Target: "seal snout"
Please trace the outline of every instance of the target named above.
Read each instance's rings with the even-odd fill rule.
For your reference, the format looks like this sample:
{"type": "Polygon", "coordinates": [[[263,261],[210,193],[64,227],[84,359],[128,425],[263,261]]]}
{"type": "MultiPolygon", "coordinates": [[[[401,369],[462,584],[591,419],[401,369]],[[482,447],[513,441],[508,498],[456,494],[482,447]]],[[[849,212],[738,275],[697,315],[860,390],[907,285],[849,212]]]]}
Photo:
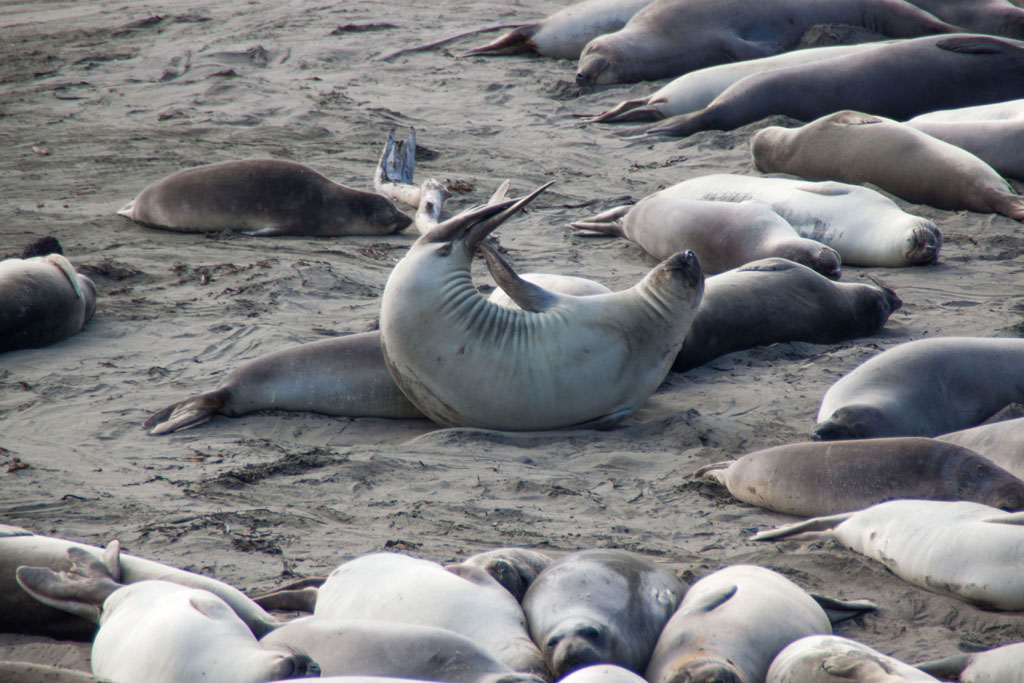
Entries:
{"type": "Polygon", "coordinates": [[[580,623],[565,631],[552,635],[548,640],[546,649],[550,654],[551,669],[556,679],[570,672],[588,665],[605,661],[604,653],[607,636],[604,629],[594,624],[580,623]]]}
{"type": "Polygon", "coordinates": [[[577,85],[594,85],[600,82],[601,75],[608,71],[611,65],[610,60],[600,55],[591,53],[581,56],[580,63],[575,79],[577,85]]]}
{"type": "Polygon", "coordinates": [[[664,681],[664,683],[748,683],[744,677],[729,662],[710,659],[693,662],[681,670],[676,672],[664,681]]]}
{"type": "Polygon", "coordinates": [[[691,250],[686,250],[675,254],[663,262],[662,266],[668,272],[692,282],[696,282],[703,278],[703,273],[699,262],[695,254],[691,250]]]}
{"type": "Polygon", "coordinates": [[[913,228],[913,240],[911,248],[906,257],[909,262],[915,264],[927,264],[937,260],[942,243],[941,231],[929,221],[925,221],[913,228]]]}

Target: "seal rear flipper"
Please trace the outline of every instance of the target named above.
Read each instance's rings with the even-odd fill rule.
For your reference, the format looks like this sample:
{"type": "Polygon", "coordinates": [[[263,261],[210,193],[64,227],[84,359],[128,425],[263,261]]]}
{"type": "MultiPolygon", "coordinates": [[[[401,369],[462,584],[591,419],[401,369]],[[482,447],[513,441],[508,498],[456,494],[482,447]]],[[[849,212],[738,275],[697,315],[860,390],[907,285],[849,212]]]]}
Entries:
{"type": "Polygon", "coordinates": [[[1012,192],[1008,192],[993,190],[994,200],[991,204],[994,211],[1018,221],[1024,222],[1024,196],[1018,195],[1012,192]]]}
{"type": "Polygon", "coordinates": [[[633,208],[632,205],[622,205],[607,210],[591,218],[580,221],[576,221],[569,224],[572,228],[579,230],[589,230],[620,237],[625,237],[622,225],[622,220],[629,212],[633,208]]]}
{"type": "Polygon", "coordinates": [[[947,658],[920,663],[913,665],[918,669],[934,676],[942,677],[943,679],[958,680],[959,676],[970,663],[970,655],[964,654],[952,656],[947,658]]]}
{"type": "Polygon", "coordinates": [[[608,430],[614,428],[623,420],[635,413],[637,409],[636,407],[620,408],[605,415],[589,421],[567,427],[569,429],[581,429],[608,430]]]}
{"type": "Polygon", "coordinates": [[[421,201],[420,188],[412,184],[415,168],[416,137],[414,128],[410,128],[410,132],[405,141],[395,142],[395,129],[391,128],[374,175],[374,187],[377,192],[393,201],[402,203],[415,208],[419,207],[421,201]]]}
{"type": "Polygon", "coordinates": [[[84,549],[77,547],[72,547],[66,552],[73,566],[70,571],[58,573],[48,568],[21,566],[16,570],[16,579],[25,591],[42,603],[84,618],[95,623],[99,623],[102,605],[108,596],[123,586],[113,579],[105,565],[84,549]]]}
{"type": "Polygon", "coordinates": [[[481,56],[506,56],[536,52],[536,46],[532,39],[539,28],[540,23],[532,23],[519,26],[491,43],[459,54],[458,57],[481,56]]]}
{"type": "Polygon", "coordinates": [[[487,242],[482,242],[479,246],[487,264],[489,272],[495,281],[514,303],[524,310],[536,313],[542,312],[554,304],[557,298],[554,294],[535,284],[521,278],[507,261],[499,254],[494,246],[487,242]]]}
{"type": "Polygon", "coordinates": [[[136,201],[137,200],[133,199],[123,207],[117,211],[117,214],[124,216],[130,219],[134,220],[134,209],[136,201]]]}
{"type": "Polygon", "coordinates": [[[829,516],[812,518],[804,521],[760,532],[751,537],[751,540],[759,541],[776,539],[808,532],[831,530],[855,514],[851,512],[829,516]]]}
{"type": "Polygon", "coordinates": [[[657,121],[665,118],[663,114],[651,107],[648,98],[641,98],[630,100],[625,100],[614,107],[588,120],[587,123],[605,123],[651,121],[657,121]]]}
{"type": "Polygon", "coordinates": [[[170,405],[153,414],[142,424],[143,428],[149,430],[149,435],[161,435],[200,425],[208,421],[223,410],[227,399],[219,390],[198,395],[170,405]]]}
{"type": "Polygon", "coordinates": [[[691,476],[695,479],[702,479],[706,481],[713,482],[723,485],[726,485],[723,477],[721,476],[720,471],[726,469],[736,462],[734,459],[727,461],[721,461],[704,466],[695,471],[691,476]]]}
{"type": "Polygon", "coordinates": [[[877,605],[867,600],[860,600],[844,601],[812,593],[809,594],[819,605],[824,610],[830,621],[833,625],[840,622],[854,617],[860,614],[877,610],[877,605]]]}
{"type": "Polygon", "coordinates": [[[301,611],[313,613],[318,595],[318,587],[307,586],[299,589],[284,589],[253,598],[253,601],[265,610],[275,609],[301,611]]]}
{"type": "Polygon", "coordinates": [[[983,521],[987,523],[992,523],[1016,525],[1024,525],[1024,511],[1009,513],[1001,516],[984,519],[983,521]]]}

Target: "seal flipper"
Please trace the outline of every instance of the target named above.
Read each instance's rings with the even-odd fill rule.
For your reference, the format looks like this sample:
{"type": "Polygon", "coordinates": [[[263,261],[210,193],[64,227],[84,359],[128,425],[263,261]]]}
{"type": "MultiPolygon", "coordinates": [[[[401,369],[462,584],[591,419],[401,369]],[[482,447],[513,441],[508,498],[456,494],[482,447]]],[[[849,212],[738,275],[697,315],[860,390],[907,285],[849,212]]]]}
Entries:
{"type": "Polygon", "coordinates": [[[714,463],[701,467],[692,474],[692,478],[699,479],[720,484],[724,486],[726,484],[722,476],[719,472],[726,469],[736,462],[734,459],[727,461],[722,461],[714,463]]]}
{"type": "Polygon", "coordinates": [[[829,516],[812,518],[804,521],[759,532],[750,538],[755,541],[772,540],[807,532],[831,530],[851,517],[854,513],[850,512],[829,516]]]}
{"type": "Polygon", "coordinates": [[[459,54],[458,58],[473,56],[505,56],[537,52],[536,45],[532,39],[539,28],[540,23],[532,23],[519,26],[491,43],[459,54]]]}
{"type": "Polygon", "coordinates": [[[587,123],[606,123],[648,121],[656,121],[666,118],[662,114],[652,107],[648,97],[623,101],[611,109],[589,119],[587,123]]]}
{"type": "Polygon", "coordinates": [[[687,606],[685,614],[692,614],[700,612],[710,612],[728,601],[736,594],[738,587],[735,583],[704,596],[701,600],[687,606]]]}
{"type": "Polygon", "coordinates": [[[225,390],[213,390],[170,405],[158,411],[149,417],[143,424],[143,428],[149,430],[149,435],[161,435],[196,426],[203,424],[222,411],[227,402],[228,397],[225,390]]]}
{"type": "Polygon", "coordinates": [[[569,224],[572,228],[579,230],[590,230],[619,237],[625,237],[622,225],[622,220],[631,209],[632,205],[622,205],[605,211],[591,218],[580,221],[576,221],[569,224]]]}
{"type": "Polygon", "coordinates": [[[121,215],[133,220],[134,220],[134,209],[136,201],[137,200],[133,199],[120,209],[117,212],[118,215],[121,215]]]}
{"type": "Polygon", "coordinates": [[[422,201],[420,188],[412,184],[415,168],[416,137],[414,128],[410,128],[410,132],[404,142],[395,142],[395,128],[391,128],[374,175],[374,188],[379,194],[417,209],[422,201]]]}
{"type": "Polygon", "coordinates": [[[1024,525],[1024,511],[1016,512],[1008,513],[1002,516],[984,519],[983,521],[987,523],[992,523],[1016,525],[1024,525]]]}
{"type": "Polygon", "coordinates": [[[318,595],[318,588],[313,586],[307,586],[299,589],[284,589],[253,598],[253,601],[265,610],[277,609],[301,611],[313,613],[318,595]]]}
{"type": "Polygon", "coordinates": [[[1018,221],[1024,222],[1024,196],[1018,195],[1012,192],[1006,192],[993,189],[992,193],[993,199],[990,203],[994,211],[1018,221]]]}
{"type": "Polygon", "coordinates": [[[487,242],[483,242],[479,246],[487,264],[491,276],[506,294],[523,310],[538,313],[543,311],[552,306],[556,300],[556,295],[535,284],[521,278],[507,261],[499,254],[494,246],[487,242]]]}
{"type": "Polygon", "coordinates": [[[970,655],[965,654],[961,654],[938,660],[934,660],[916,664],[915,667],[920,670],[931,675],[952,680],[958,680],[959,676],[970,663],[970,655]]]}
{"type": "Polygon", "coordinates": [[[42,603],[84,618],[95,623],[99,623],[102,605],[109,595],[122,587],[111,576],[105,565],[84,549],[77,547],[70,547],[67,554],[72,563],[72,570],[58,574],[49,568],[22,566],[16,570],[16,579],[23,589],[42,603]]]}
{"type": "Polygon", "coordinates": [[[860,614],[877,610],[877,605],[867,600],[860,600],[844,601],[812,593],[809,594],[819,605],[824,610],[830,621],[833,625],[840,622],[854,617],[860,614]]]}

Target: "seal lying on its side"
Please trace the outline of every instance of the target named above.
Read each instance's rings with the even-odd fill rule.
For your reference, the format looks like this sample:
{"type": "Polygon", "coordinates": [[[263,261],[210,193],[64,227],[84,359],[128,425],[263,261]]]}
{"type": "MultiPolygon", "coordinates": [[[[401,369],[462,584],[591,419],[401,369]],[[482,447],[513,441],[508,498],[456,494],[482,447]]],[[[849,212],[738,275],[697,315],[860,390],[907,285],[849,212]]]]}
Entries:
{"type": "Polygon", "coordinates": [[[761,260],[706,278],[705,292],[691,326],[673,364],[672,371],[681,372],[702,365],[727,353],[782,342],[800,341],[820,344],[831,343],[873,334],[883,327],[891,314],[902,306],[902,302],[892,290],[879,284],[833,282],[804,266],[781,258],[761,260]]]}
{"type": "Polygon", "coordinates": [[[833,384],[824,395],[811,437],[816,440],[857,439],[888,436],[934,436],[977,425],[1011,403],[1024,401],[1024,339],[1000,338],[940,337],[903,343],[874,356],[833,384]]]}
{"type": "Polygon", "coordinates": [[[544,188],[517,202],[503,201],[470,210],[438,225],[433,231],[420,237],[390,274],[381,302],[382,349],[394,381],[418,408],[439,424],[513,430],[535,430],[575,426],[607,427],[634,413],[663,380],[696,311],[703,288],[703,276],[693,254],[678,254],[663,262],[631,289],[610,294],[578,297],[556,294],[521,280],[482,239],[544,188]],[[478,246],[482,247],[493,276],[522,310],[513,310],[488,302],[473,285],[469,265],[478,246]]]}
{"type": "Polygon", "coordinates": [[[916,666],[922,670],[949,680],[955,680],[961,683],[992,683],[1020,681],[1024,679],[1024,643],[1014,643],[985,651],[956,655],[944,659],[921,663],[916,666]]]}
{"type": "Polygon", "coordinates": [[[914,128],[886,118],[841,110],[795,129],[768,126],[752,138],[752,154],[755,167],[762,172],[783,172],[814,180],[833,180],[861,184],[869,182],[906,200],[948,210],[964,209],[984,213],[999,213],[1024,222],[1024,197],[1016,194],[1007,182],[985,162],[965,150],[932,137],[914,128]]]}
{"type": "Polygon", "coordinates": [[[907,664],[855,641],[835,635],[819,635],[804,637],[790,644],[774,658],[764,683],[893,683],[938,680],[907,664]]]}
{"type": "Polygon", "coordinates": [[[412,221],[386,197],[341,185],[305,166],[294,162],[270,159],[249,159],[215,163],[179,171],[148,186],[118,213],[146,226],[185,232],[211,232],[235,230],[261,236],[297,235],[320,236],[391,234],[407,227],[412,221]]]}
{"type": "Polygon", "coordinates": [[[909,583],[933,592],[952,596],[986,608],[1014,611],[1024,610],[1024,550],[1024,512],[1010,513],[978,503],[961,501],[895,500],[878,504],[860,511],[813,519],[756,534],[752,540],[771,540],[811,531],[822,531],[846,547],[880,562],[896,575],[909,583]]]}
{"type": "Polygon", "coordinates": [[[737,460],[714,464],[700,469],[694,474],[725,485],[738,500],[763,508],[798,516],[826,515],[860,509],[889,499],[906,498],[945,500],[967,500],[1012,511],[1024,509],[1024,481],[971,450],[931,439],[916,437],[894,437],[833,442],[814,442],[787,444],[747,454],[737,460]]]}

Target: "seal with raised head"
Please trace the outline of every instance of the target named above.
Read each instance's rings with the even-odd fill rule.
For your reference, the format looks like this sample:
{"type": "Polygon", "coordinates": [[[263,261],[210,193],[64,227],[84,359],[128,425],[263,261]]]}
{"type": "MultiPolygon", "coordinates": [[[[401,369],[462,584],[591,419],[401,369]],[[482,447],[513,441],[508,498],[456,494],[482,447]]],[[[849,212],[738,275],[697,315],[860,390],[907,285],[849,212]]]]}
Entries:
{"type": "Polygon", "coordinates": [[[930,681],[938,680],[916,668],[855,641],[835,635],[816,635],[802,638],[790,644],[775,657],[767,673],[765,683],[890,683],[930,681]]]}
{"type": "Polygon", "coordinates": [[[76,272],[73,266],[62,254],[51,253],[44,256],[34,256],[26,259],[12,258],[0,261],[0,353],[17,349],[44,347],[78,333],[95,312],[96,290],[91,279],[76,272]]]}
{"type": "Polygon", "coordinates": [[[807,29],[817,24],[844,24],[867,27],[889,37],[904,38],[957,31],[955,27],[900,0],[838,0],[827,3],[807,3],[800,0],[777,0],[753,5],[745,0],[657,0],[635,14],[621,30],[595,38],[582,50],[575,79],[582,84],[612,84],[673,77],[715,64],[764,57],[794,49],[807,29]]]}
{"type": "Polygon", "coordinates": [[[934,436],[978,425],[1009,404],[1024,401],[1024,339],[969,337],[939,337],[902,343],[871,358],[835,382],[824,394],[811,437],[816,440],[858,439],[889,436],[934,436]]]}
{"type": "Polygon", "coordinates": [[[919,669],[940,677],[944,680],[954,680],[963,683],[998,683],[1024,680],[1024,643],[1019,642],[984,651],[955,655],[944,659],[925,662],[916,665],[919,669]]]}
{"type": "Polygon", "coordinates": [[[973,451],[959,446],[921,437],[892,437],[831,442],[812,442],[787,444],[746,454],[737,460],[702,467],[693,475],[721,483],[739,500],[762,508],[793,515],[810,517],[857,510],[889,499],[906,498],[945,500],[968,500],[1011,511],[1024,509],[1024,481],[973,451]]]}
{"type": "Polygon", "coordinates": [[[971,449],[1015,475],[1024,478],[1024,417],[997,421],[937,436],[938,440],[971,449]]]}
{"type": "Polygon", "coordinates": [[[752,540],[771,540],[808,532],[825,532],[814,537],[835,538],[841,545],[880,562],[901,579],[926,590],[958,598],[986,608],[1014,611],[1024,611],[1024,574],[1018,570],[1024,563],[1024,512],[1008,513],[993,507],[966,501],[915,500],[887,501],[859,511],[817,518],[757,533],[752,540]]]}
{"type": "Polygon", "coordinates": [[[533,583],[523,598],[523,607],[533,639],[539,645],[552,674],[556,680],[577,669],[593,664],[615,664],[639,673],[646,665],[661,629],[675,610],[687,587],[671,570],[657,565],[639,555],[621,550],[600,549],[575,552],[562,558],[543,571],[533,583]]]}
{"type": "Polygon", "coordinates": [[[991,166],[965,150],[930,136],[914,128],[887,118],[850,111],[841,111],[818,119],[798,128],[767,127],[752,138],[752,154],[755,167],[762,172],[783,172],[813,180],[834,180],[858,184],[871,183],[906,200],[948,210],[967,210],[985,213],[999,213],[1024,222],[1024,200],[991,166]]]}
{"type": "Polygon", "coordinates": [[[802,264],[832,279],[839,279],[841,271],[839,254],[828,246],[800,236],[794,228],[768,205],[754,200],[737,203],[696,200],[677,197],[670,188],[649,195],[633,206],[614,207],[592,218],[571,223],[571,227],[581,230],[593,230],[630,239],[656,258],[664,259],[682,250],[692,250],[706,274],[718,273],[763,258],[780,257],[802,264]]]}
{"type": "Polygon", "coordinates": [[[681,198],[731,202],[754,200],[764,202],[780,215],[802,236],[825,244],[836,250],[845,265],[896,267],[931,263],[938,257],[942,242],[941,233],[932,221],[905,212],[890,199],[876,191],[860,186],[834,182],[811,182],[797,179],[756,177],[727,174],[714,174],[685,180],[662,191],[681,198]]]}
{"type": "Polygon", "coordinates": [[[817,63],[784,68],[749,76],[733,84],[704,109],[672,118],[646,129],[646,134],[685,136],[707,129],[732,130],[772,115],[784,115],[803,121],[809,121],[839,110],[850,109],[900,120],[933,110],[987,103],[1024,97],[1024,46],[1016,41],[988,36],[962,34],[949,36],[935,36],[878,44],[874,48],[817,63]]]}
{"type": "Polygon", "coordinates": [[[374,193],[362,191],[337,183],[308,167],[291,161],[268,159],[248,159],[215,163],[182,170],[151,184],[117,213],[149,227],[192,233],[234,230],[260,236],[298,235],[309,236],[378,235],[399,232],[413,221],[398,209],[390,199],[374,193]]]}
{"type": "Polygon", "coordinates": [[[82,548],[70,547],[67,552],[72,568],[59,574],[46,567],[20,566],[17,571],[17,582],[35,598],[45,604],[77,614],[99,624],[90,655],[91,669],[97,677],[114,681],[141,681],[165,683],[206,679],[234,683],[261,683],[295,677],[319,675],[319,668],[308,656],[266,649],[260,646],[255,636],[228,604],[211,592],[161,580],[148,580],[126,585],[119,583],[109,569],[117,566],[116,561],[106,565],[82,548]]]}
{"type": "Polygon", "coordinates": [[[494,549],[473,555],[459,564],[476,567],[484,570],[511,593],[520,602],[526,591],[540,573],[554,562],[553,558],[540,552],[525,548],[508,547],[494,549]]]}
{"type": "Polygon", "coordinates": [[[705,292],[697,313],[673,364],[672,371],[681,372],[702,365],[727,353],[776,343],[797,341],[826,344],[874,334],[884,326],[890,315],[903,304],[893,290],[878,283],[834,282],[804,266],[781,258],[772,258],[758,261],[706,278],[705,292]]]}
{"type": "Polygon", "coordinates": [[[417,407],[438,424],[512,430],[539,430],[574,426],[609,427],[633,413],[662,382],[690,324],[703,291],[703,275],[693,253],[681,253],[665,260],[631,289],[610,294],[578,297],[553,293],[520,279],[495,250],[480,241],[544,188],[518,201],[506,200],[464,212],[419,238],[390,274],[382,297],[380,322],[384,355],[394,381],[417,407]],[[480,245],[495,279],[522,310],[513,310],[489,302],[475,289],[470,274],[471,259],[480,245]]]}
{"type": "Polygon", "coordinates": [[[665,626],[659,638],[644,677],[649,683],[671,683],[679,681],[717,681],[723,683],[743,683],[763,680],[773,657],[788,644],[807,635],[832,633],[832,618],[819,601],[831,608],[853,610],[843,613],[844,618],[855,612],[875,609],[869,603],[845,603],[811,596],[793,582],[768,568],[741,564],[726,567],[703,577],[692,585],[675,613],[665,626]]]}

